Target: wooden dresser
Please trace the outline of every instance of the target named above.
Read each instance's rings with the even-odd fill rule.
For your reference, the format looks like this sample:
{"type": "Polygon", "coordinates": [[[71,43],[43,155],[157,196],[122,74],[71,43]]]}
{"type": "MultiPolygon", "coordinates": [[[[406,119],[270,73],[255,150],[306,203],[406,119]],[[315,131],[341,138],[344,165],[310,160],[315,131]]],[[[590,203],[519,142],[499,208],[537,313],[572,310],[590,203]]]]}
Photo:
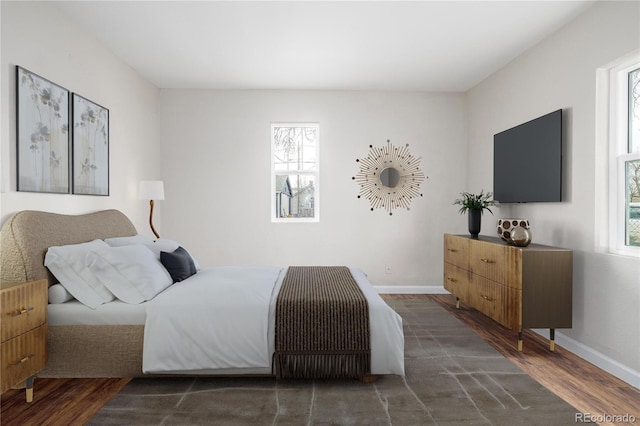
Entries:
{"type": "Polygon", "coordinates": [[[46,314],[48,295],[46,280],[39,280],[5,288],[0,291],[0,321],[1,349],[0,394],[12,387],[25,383],[27,403],[33,400],[33,382],[35,374],[44,368],[46,363],[47,323],[46,314]]]}
{"type": "Polygon", "coordinates": [[[456,297],[456,307],[461,300],[509,329],[518,331],[518,350],[522,350],[522,330],[526,328],[550,328],[550,350],[554,350],[555,328],[572,328],[572,251],[543,245],[531,244],[527,247],[510,246],[498,238],[482,236],[476,239],[467,236],[444,234],[444,287],[456,297]]]}

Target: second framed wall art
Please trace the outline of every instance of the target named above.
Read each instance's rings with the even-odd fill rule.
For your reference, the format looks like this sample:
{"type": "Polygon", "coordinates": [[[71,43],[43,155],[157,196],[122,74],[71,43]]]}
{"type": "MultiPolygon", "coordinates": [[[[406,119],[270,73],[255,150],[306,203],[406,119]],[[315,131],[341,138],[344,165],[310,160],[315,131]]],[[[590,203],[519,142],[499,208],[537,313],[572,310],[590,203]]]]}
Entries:
{"type": "Polygon", "coordinates": [[[73,193],[88,195],[109,195],[109,110],[74,93],[72,97],[73,135],[73,193]]]}

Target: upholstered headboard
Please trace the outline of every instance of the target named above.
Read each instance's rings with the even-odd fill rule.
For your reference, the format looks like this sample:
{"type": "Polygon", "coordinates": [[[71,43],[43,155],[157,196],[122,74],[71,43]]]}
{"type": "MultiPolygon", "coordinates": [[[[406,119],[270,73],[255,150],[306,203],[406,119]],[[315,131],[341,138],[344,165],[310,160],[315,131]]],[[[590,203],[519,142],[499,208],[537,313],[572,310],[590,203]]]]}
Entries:
{"type": "Polygon", "coordinates": [[[137,231],[129,219],[121,212],[117,210],[106,210],[88,214],[78,215],[66,215],[47,212],[29,210],[18,212],[6,221],[0,230],[0,287],[4,288],[19,283],[46,278],[51,286],[57,281],[44,265],[44,259],[47,249],[52,246],[75,244],[105,238],[136,235],[137,231]]]}

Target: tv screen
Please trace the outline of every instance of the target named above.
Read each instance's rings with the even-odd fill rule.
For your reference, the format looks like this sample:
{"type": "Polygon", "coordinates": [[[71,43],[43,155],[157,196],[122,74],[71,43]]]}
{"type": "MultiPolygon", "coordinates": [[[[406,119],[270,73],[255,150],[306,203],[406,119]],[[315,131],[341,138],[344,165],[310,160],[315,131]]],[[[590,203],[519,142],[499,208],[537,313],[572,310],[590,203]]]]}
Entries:
{"type": "Polygon", "coordinates": [[[562,109],[548,114],[494,135],[494,180],[493,185],[494,199],[503,203],[534,202],[561,202],[562,172],[562,109]]]}

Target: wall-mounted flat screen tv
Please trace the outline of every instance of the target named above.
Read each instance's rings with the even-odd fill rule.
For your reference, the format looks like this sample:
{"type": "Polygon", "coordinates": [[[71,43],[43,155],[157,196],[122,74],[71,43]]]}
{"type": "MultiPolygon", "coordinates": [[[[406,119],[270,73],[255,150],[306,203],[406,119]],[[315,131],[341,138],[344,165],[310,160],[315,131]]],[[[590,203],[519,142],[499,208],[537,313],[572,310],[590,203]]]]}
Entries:
{"type": "Polygon", "coordinates": [[[494,135],[494,168],[493,195],[495,200],[504,203],[539,202],[560,202],[562,189],[562,109],[540,117],[494,135]]]}

